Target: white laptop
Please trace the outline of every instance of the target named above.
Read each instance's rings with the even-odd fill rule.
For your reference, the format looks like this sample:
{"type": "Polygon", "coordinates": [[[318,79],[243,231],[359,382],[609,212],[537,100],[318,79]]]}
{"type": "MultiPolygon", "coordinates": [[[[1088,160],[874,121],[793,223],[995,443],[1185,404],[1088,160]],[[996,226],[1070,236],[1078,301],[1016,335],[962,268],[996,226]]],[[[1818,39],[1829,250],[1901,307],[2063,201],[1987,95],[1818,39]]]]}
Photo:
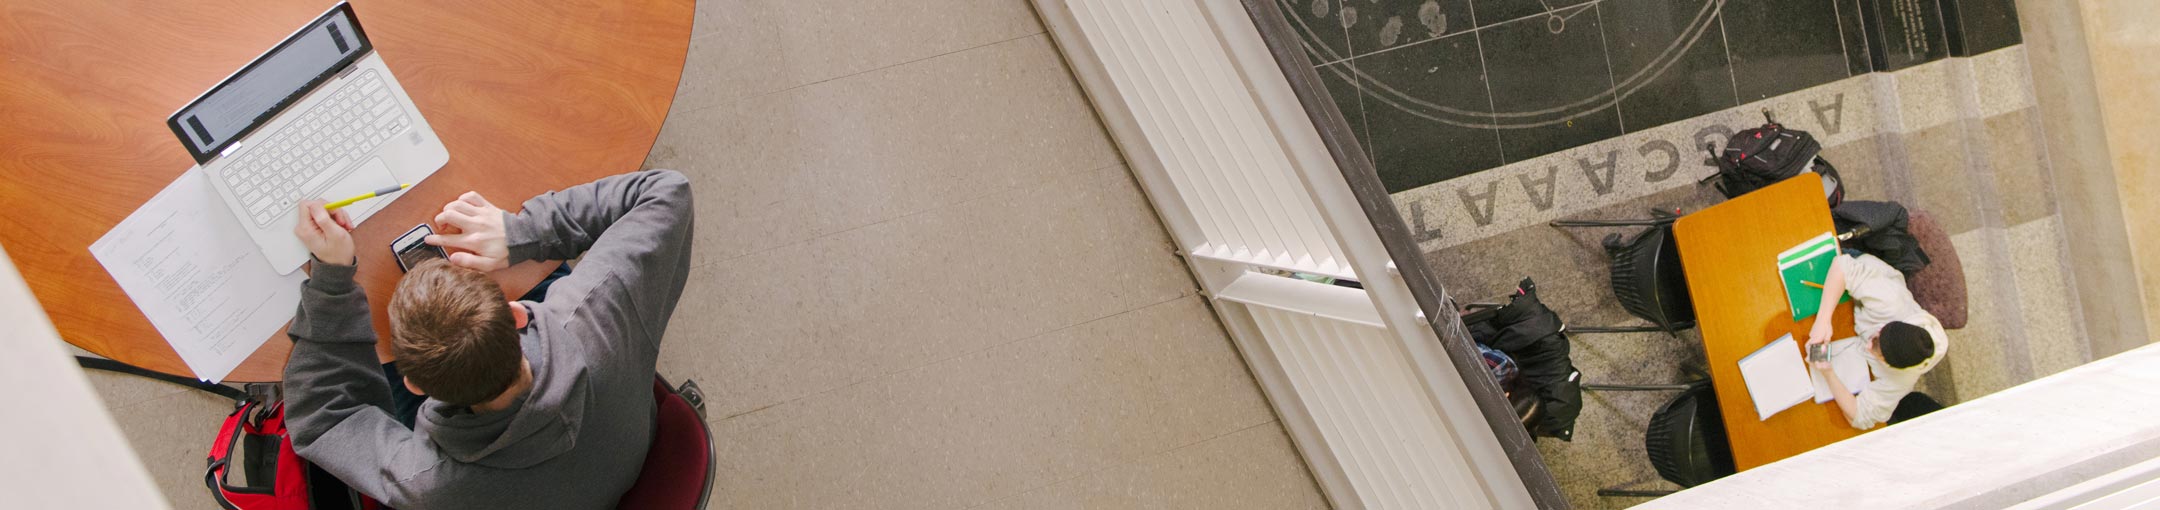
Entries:
{"type": "MultiPolygon", "coordinates": [[[[316,197],[333,201],[400,184],[418,183],[447,163],[448,153],[367,38],[348,3],[340,3],[174,113],[167,122],[278,273],[295,271],[310,255],[294,235],[297,202],[316,197]]],[[[345,209],[358,223],[402,194],[355,203],[345,209]]]]}

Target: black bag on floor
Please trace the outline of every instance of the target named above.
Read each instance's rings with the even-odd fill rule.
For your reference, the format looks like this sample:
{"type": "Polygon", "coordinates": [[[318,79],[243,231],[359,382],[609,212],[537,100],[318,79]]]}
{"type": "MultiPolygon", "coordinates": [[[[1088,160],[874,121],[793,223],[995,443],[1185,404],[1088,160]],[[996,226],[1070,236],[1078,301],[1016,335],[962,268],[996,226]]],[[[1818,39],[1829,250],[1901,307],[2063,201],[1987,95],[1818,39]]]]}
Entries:
{"type": "Polygon", "coordinates": [[[1526,277],[1506,306],[1476,311],[1462,318],[1476,342],[1504,352],[1514,359],[1518,367],[1522,383],[1534,392],[1544,410],[1544,418],[1529,428],[1533,435],[1571,441],[1572,431],[1582,406],[1579,372],[1571,364],[1569,343],[1559,317],[1539,301],[1534,282],[1526,277]]]}
{"type": "Polygon", "coordinates": [[[1842,234],[1848,233],[1853,235],[1841,245],[1874,255],[1901,272],[1909,279],[1932,261],[1921,248],[1916,238],[1908,231],[1909,223],[1908,211],[1901,205],[1894,202],[1856,201],[1834,207],[1832,214],[1836,230],[1842,234]]]}
{"type": "Polygon", "coordinates": [[[1728,198],[1734,198],[1805,173],[1816,173],[1823,180],[1826,199],[1832,208],[1842,203],[1843,193],[1842,181],[1834,167],[1820,157],[1822,145],[1805,131],[1787,129],[1772,119],[1761,127],[1743,130],[1730,137],[1722,152],[1711,147],[1714,161],[1719,170],[1713,177],[1720,192],[1728,198]]]}

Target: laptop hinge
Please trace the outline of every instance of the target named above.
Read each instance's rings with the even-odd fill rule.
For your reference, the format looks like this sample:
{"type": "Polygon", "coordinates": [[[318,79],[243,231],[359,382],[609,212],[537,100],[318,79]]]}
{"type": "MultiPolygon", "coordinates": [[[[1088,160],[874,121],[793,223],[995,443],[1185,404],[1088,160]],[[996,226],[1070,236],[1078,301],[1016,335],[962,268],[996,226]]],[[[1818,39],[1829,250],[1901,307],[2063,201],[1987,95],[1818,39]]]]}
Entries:
{"type": "MultiPolygon", "coordinates": [[[[240,141],[234,143],[223,150],[215,157],[211,159],[213,161],[224,158],[231,155],[246,145],[246,141],[240,141]]],[[[209,161],[203,162],[206,166],[209,162],[209,161]]]]}

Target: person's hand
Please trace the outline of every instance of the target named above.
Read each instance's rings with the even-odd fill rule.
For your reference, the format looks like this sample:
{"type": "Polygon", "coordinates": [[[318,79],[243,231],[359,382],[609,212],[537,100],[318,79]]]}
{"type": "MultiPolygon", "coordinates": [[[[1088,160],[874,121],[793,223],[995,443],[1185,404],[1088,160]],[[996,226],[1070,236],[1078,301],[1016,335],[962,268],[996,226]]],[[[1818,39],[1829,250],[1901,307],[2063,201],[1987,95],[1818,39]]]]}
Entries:
{"type": "Polygon", "coordinates": [[[349,214],[345,210],[327,211],[322,200],[309,200],[299,204],[298,219],[294,232],[315,258],[325,263],[341,265],[352,265],[356,263],[355,251],[350,232],[352,224],[349,214]]]}
{"type": "Polygon", "coordinates": [[[450,249],[449,260],[452,264],[484,271],[491,271],[508,267],[508,250],[503,211],[490,203],[476,192],[467,192],[445,206],[435,219],[445,234],[429,235],[424,241],[429,244],[450,249]]]}
{"type": "Polygon", "coordinates": [[[1819,372],[1823,373],[1827,376],[1834,376],[1835,374],[1834,369],[1829,361],[1816,361],[1811,363],[1814,368],[1819,372]]]}
{"type": "Polygon", "coordinates": [[[1829,342],[1834,334],[1831,321],[1824,317],[1819,315],[1814,322],[1807,339],[1807,346],[1812,346],[1829,342]]]}

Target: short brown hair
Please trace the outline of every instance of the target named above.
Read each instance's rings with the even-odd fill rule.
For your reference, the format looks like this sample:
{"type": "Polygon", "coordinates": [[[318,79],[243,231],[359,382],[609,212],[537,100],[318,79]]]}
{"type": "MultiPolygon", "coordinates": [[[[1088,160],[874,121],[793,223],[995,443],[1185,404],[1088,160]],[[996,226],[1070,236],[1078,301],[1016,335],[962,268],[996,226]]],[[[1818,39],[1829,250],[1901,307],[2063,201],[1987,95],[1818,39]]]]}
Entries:
{"type": "Polygon", "coordinates": [[[399,372],[430,397],[451,405],[471,405],[488,401],[509,388],[519,375],[524,358],[512,314],[499,286],[486,273],[434,259],[411,269],[399,283],[389,305],[393,344],[399,372]]]}

